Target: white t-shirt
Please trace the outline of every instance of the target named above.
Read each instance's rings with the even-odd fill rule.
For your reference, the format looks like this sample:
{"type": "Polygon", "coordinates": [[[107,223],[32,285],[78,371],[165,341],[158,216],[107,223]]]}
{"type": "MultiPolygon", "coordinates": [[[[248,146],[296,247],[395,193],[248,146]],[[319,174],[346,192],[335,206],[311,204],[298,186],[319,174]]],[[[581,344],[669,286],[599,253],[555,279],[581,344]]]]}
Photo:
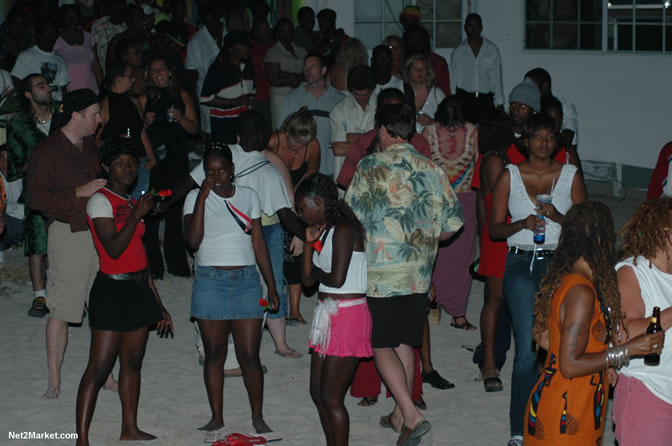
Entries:
{"type": "Polygon", "coordinates": [[[51,88],[53,99],[60,102],[62,98],[61,89],[69,84],[70,80],[66,65],[62,57],[55,53],[43,51],[36,45],[25,50],[20,53],[10,74],[18,79],[24,79],[28,74],[39,73],[44,76],[51,88]]]}
{"type": "Polygon", "coordinates": [[[383,85],[377,84],[374,93],[376,96],[383,90],[390,88],[395,88],[399,90],[403,93],[404,91],[404,81],[400,78],[396,76],[392,75],[390,79],[387,83],[383,85]]]}
{"type": "MultiPolygon", "coordinates": [[[[216,42],[212,37],[206,27],[202,26],[192,37],[188,43],[185,64],[186,70],[196,70],[198,73],[196,91],[199,96],[203,88],[203,84],[209,68],[217,57],[220,50],[216,42]]],[[[201,129],[204,133],[210,133],[209,106],[199,105],[201,129]]],[[[227,32],[223,29],[223,35],[227,32]]]]}
{"type": "MultiPolygon", "coordinates": [[[[375,127],[375,115],[377,103],[377,95],[372,93],[365,110],[361,107],[352,94],[348,94],[342,101],[335,105],[330,113],[331,135],[331,143],[347,141],[347,133],[365,133],[371,130],[375,127]]],[[[344,163],[345,156],[338,156],[334,155],[334,168],[333,179],[337,178],[344,163]]]]}
{"type": "MultiPolygon", "coordinates": [[[[203,266],[241,266],[256,265],[256,260],[252,243],[251,222],[255,219],[259,219],[261,215],[259,199],[255,191],[243,186],[236,186],[233,197],[225,199],[211,191],[205,201],[204,226],[204,235],[196,255],[196,264],[203,266]]],[[[183,210],[183,215],[188,215],[193,213],[199,190],[192,190],[186,197],[183,210]]]]}
{"type": "MultiPolygon", "coordinates": [[[[438,87],[434,87],[429,91],[425,102],[422,107],[418,112],[428,115],[432,119],[434,119],[435,114],[441,101],[446,97],[443,91],[438,87]]],[[[421,134],[424,127],[416,120],[416,133],[421,134]]]]}
{"type": "MultiPolygon", "coordinates": [[[[269,217],[273,216],[278,210],[293,207],[284,181],[281,174],[273,164],[266,160],[262,152],[245,152],[240,145],[230,145],[235,171],[234,184],[252,189],[256,192],[260,203],[261,212],[269,217]]],[[[191,178],[200,186],[206,177],[202,160],[190,173],[191,178]]]]}

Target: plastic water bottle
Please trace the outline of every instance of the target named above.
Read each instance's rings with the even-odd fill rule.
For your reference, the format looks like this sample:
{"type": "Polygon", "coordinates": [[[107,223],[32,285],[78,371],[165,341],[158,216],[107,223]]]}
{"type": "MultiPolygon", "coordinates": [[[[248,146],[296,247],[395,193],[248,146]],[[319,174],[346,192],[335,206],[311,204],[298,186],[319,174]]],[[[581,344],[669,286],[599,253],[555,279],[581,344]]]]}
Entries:
{"type": "MultiPolygon", "coordinates": [[[[545,243],[545,222],[541,227],[537,228],[537,229],[534,233],[533,239],[535,244],[539,244],[540,245],[545,243]]],[[[544,216],[540,215],[536,216],[543,221],[545,221],[545,220],[544,216]]]]}

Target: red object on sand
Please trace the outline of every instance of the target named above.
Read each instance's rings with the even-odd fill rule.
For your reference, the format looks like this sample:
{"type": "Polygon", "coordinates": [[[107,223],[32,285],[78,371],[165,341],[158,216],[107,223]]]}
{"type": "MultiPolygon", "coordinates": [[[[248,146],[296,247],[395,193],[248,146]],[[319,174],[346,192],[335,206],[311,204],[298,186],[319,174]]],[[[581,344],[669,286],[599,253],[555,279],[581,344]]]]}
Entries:
{"type": "Polygon", "coordinates": [[[234,433],[227,436],[222,440],[219,440],[212,444],[212,446],[242,446],[259,445],[263,445],[267,443],[266,439],[262,437],[254,436],[249,436],[242,434],[238,433],[234,433]]]}

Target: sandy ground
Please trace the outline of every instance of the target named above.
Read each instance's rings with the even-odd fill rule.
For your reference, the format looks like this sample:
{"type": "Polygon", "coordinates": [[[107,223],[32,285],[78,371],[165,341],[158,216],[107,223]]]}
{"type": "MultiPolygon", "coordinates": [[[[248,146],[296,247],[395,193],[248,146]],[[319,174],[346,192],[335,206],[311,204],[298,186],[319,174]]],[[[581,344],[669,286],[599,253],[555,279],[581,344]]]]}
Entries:
{"type": "MultiPolygon", "coordinates": [[[[73,444],[74,441],[9,440],[9,432],[74,432],[74,416],[77,387],[87,361],[90,336],[86,318],[83,326],[71,328],[62,374],[63,379],[60,399],[47,401],[40,398],[46,389],[47,373],[44,335],[46,320],[26,316],[32,297],[23,250],[13,250],[6,253],[5,264],[0,266],[0,390],[0,444],[73,444]]],[[[153,445],[203,445],[203,433],[195,429],[209,420],[209,411],[202,375],[194,345],[194,330],[188,316],[192,280],[168,276],[165,280],[157,282],[160,293],[175,322],[175,338],[161,339],[151,333],[144,364],[139,411],[140,428],[157,436],[158,440],[145,443],[153,445]]],[[[508,439],[508,413],[512,351],[502,372],[504,392],[485,393],[469,351],[463,346],[474,347],[481,339],[478,331],[467,332],[450,327],[450,317],[445,313],[440,324],[431,326],[432,356],[435,369],[457,386],[452,390],[436,390],[425,384],[426,418],[432,422],[432,429],[422,440],[422,445],[505,445],[508,439]]],[[[264,413],[267,422],[283,440],[280,444],[303,446],[325,444],[317,414],[308,392],[310,357],[306,354],[302,359],[286,359],[274,354],[274,347],[269,334],[264,332],[261,350],[262,363],[267,366],[264,413]]],[[[351,445],[392,445],[398,436],[390,430],[378,427],[379,417],[389,413],[393,405],[392,401],[383,399],[373,407],[357,407],[357,400],[347,395],[346,402],[351,421],[351,445]]],[[[92,445],[117,445],[120,430],[120,402],[116,393],[101,390],[91,429],[90,439],[92,445]]],[[[226,432],[252,432],[249,406],[242,378],[226,378],[224,399],[226,432]]],[[[604,200],[612,207],[619,228],[644,196],[641,191],[629,191],[629,197],[620,200],[611,196],[611,188],[601,183],[589,183],[591,198],[604,200]]],[[[474,280],[467,316],[477,326],[483,301],[483,284],[474,280]]],[[[287,327],[288,344],[307,354],[308,326],[287,327]]],[[[302,300],[302,313],[309,320],[316,302],[315,297],[302,300]]],[[[613,444],[612,425],[609,421],[605,432],[606,444],[613,444]]]]}

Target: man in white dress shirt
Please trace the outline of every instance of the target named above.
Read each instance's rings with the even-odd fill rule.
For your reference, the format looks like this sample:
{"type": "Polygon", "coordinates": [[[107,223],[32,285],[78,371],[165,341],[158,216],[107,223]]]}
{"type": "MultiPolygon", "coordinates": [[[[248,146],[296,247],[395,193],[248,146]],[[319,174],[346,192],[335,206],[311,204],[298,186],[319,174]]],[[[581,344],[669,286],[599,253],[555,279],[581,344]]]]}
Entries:
{"type": "Polygon", "coordinates": [[[331,140],[334,156],[334,179],[338,178],[343,163],[353,141],[363,134],[374,128],[377,103],[377,97],[374,91],[376,84],[372,69],[367,66],[360,65],[349,70],[347,82],[349,93],[343,100],[334,107],[330,114],[331,132],[331,140]]]}
{"type": "Polygon", "coordinates": [[[485,117],[494,114],[495,107],[503,110],[504,101],[501,58],[499,50],[495,44],[481,35],[483,29],[482,18],[477,14],[473,13],[468,15],[465,21],[464,28],[467,38],[453,51],[450,64],[452,93],[457,95],[463,105],[464,115],[467,121],[476,124],[485,117]]]}

